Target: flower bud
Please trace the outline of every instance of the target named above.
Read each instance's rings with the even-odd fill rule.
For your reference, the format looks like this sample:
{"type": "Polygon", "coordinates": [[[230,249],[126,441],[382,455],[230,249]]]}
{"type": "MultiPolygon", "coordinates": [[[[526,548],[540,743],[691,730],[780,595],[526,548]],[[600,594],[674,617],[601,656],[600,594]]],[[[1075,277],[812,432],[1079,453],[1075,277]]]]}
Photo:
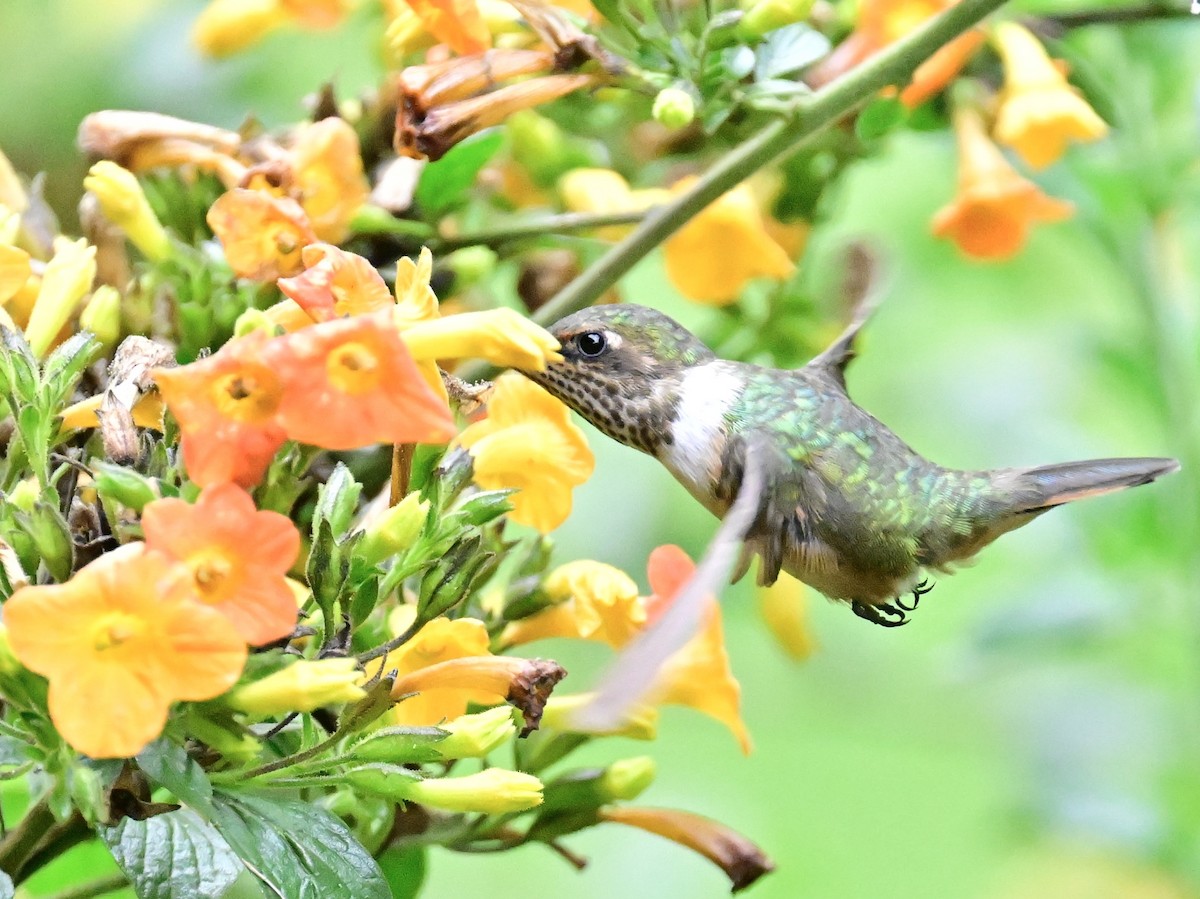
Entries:
{"type": "Polygon", "coordinates": [[[457,250],[445,258],[444,262],[455,274],[455,289],[459,290],[477,284],[491,275],[495,269],[499,258],[495,250],[482,245],[478,245],[457,250]]]}
{"type": "Polygon", "coordinates": [[[434,747],[444,759],[483,758],[517,733],[511,706],[500,706],[480,713],[463,715],[441,726],[443,730],[449,732],[449,736],[434,747]]]}
{"type": "Polygon", "coordinates": [[[545,804],[541,816],[556,811],[593,809],[614,801],[625,801],[635,798],[648,787],[655,777],[656,769],[654,760],[647,756],[617,761],[607,769],[582,769],[569,772],[545,786],[545,804]]]}
{"type": "Polygon", "coordinates": [[[106,499],[112,499],[140,514],[143,507],[148,503],[162,496],[157,482],[123,466],[107,463],[93,463],[94,481],[97,491],[106,499]]]}
{"type": "Polygon", "coordinates": [[[688,125],[695,119],[695,103],[691,94],[682,88],[674,87],[669,87],[660,91],[656,97],[652,109],[652,114],[655,120],[668,128],[677,129],[688,125]]]}
{"type": "Polygon", "coordinates": [[[404,552],[416,542],[427,520],[430,504],[414,492],[407,495],[398,503],[387,510],[368,526],[358,547],[358,555],[370,564],[376,564],[391,556],[404,552]]]}
{"type": "Polygon", "coordinates": [[[475,812],[489,814],[506,814],[523,811],[540,805],[543,800],[543,785],[539,779],[530,774],[492,767],[471,775],[453,778],[436,778],[402,783],[407,799],[437,808],[457,812],[475,812]]]}
{"type": "Polygon", "coordinates": [[[757,40],[769,32],[788,25],[806,20],[812,9],[814,0],[750,0],[742,3],[745,13],[738,26],[738,34],[746,40],[757,40]]]}
{"type": "Polygon", "coordinates": [[[169,256],[171,248],[170,239],[154,213],[137,178],[132,172],[109,160],[102,160],[94,164],[84,180],[84,187],[95,196],[105,217],[120,228],[143,255],[152,261],[161,261],[169,256]]]}
{"type": "Polygon", "coordinates": [[[359,701],[366,695],[359,683],[361,677],[354,658],[328,658],[314,661],[302,660],[261,679],[237,688],[226,698],[227,704],[243,712],[262,717],[294,711],[308,712],[325,705],[359,701]]]}
{"type": "Polygon", "coordinates": [[[266,311],[254,308],[249,308],[242,312],[234,322],[233,331],[233,337],[244,337],[256,331],[262,331],[270,336],[276,336],[276,320],[266,311]]]}
{"type": "Polygon", "coordinates": [[[605,771],[599,780],[598,793],[603,797],[603,801],[628,801],[636,798],[652,783],[656,775],[656,765],[654,759],[648,756],[639,756],[632,758],[619,760],[611,764],[605,771]]]}
{"type": "Polygon", "coordinates": [[[103,346],[107,348],[115,345],[120,337],[121,327],[121,313],[122,297],[116,289],[109,285],[100,285],[94,292],[81,313],[79,323],[81,328],[94,334],[103,346]]]}
{"type": "Polygon", "coordinates": [[[659,713],[651,704],[639,703],[626,711],[624,717],[610,729],[598,733],[574,722],[575,713],[590,704],[595,696],[591,693],[565,695],[555,695],[545,704],[541,725],[544,730],[574,733],[590,733],[600,736],[620,736],[641,740],[652,740],[656,738],[659,713]]]}
{"type": "Polygon", "coordinates": [[[431,726],[393,726],[372,731],[355,744],[350,753],[354,759],[365,762],[379,762],[397,764],[436,761],[446,758],[440,753],[440,745],[447,737],[447,730],[431,726]]]}
{"type": "Polygon", "coordinates": [[[68,525],[55,505],[38,498],[29,513],[15,512],[17,523],[32,540],[37,549],[42,562],[55,580],[62,584],[71,577],[74,560],[74,545],[68,525]]]}
{"type": "Polygon", "coordinates": [[[96,249],[83,238],[73,242],[59,237],[55,242],[55,252],[45,269],[40,288],[24,335],[35,355],[40,358],[49,350],[58,334],[74,312],[80,301],[90,291],[96,272],[96,249]]]}

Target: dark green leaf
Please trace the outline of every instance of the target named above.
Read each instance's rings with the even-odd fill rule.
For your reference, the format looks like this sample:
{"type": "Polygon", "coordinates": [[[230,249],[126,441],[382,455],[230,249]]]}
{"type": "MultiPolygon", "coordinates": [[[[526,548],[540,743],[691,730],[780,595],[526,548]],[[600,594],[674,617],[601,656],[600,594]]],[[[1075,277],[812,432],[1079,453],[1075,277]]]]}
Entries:
{"type": "Polygon", "coordinates": [[[187,755],[183,748],[167,739],[159,739],[143,749],[136,758],[139,767],[153,782],[169,790],[182,803],[197,810],[207,818],[211,818],[213,814],[212,798],[213,792],[211,785],[200,766],[187,755]]]}
{"type": "Polygon", "coordinates": [[[907,110],[903,103],[896,97],[877,98],[866,106],[856,119],[855,130],[858,137],[864,141],[870,141],[882,136],[903,122],[907,115],[907,110]]]}
{"type": "Polygon", "coordinates": [[[128,877],[139,899],[215,899],[225,893],[243,871],[242,863],[219,833],[194,812],[187,808],[137,821],[125,817],[116,827],[100,828],[100,834],[123,873],[128,877]]]}
{"type": "Polygon", "coordinates": [[[393,899],[414,899],[419,893],[427,874],[427,852],[424,847],[390,848],[379,857],[380,866],[390,888],[393,899]]]}
{"type": "Polygon", "coordinates": [[[391,893],[377,863],[353,837],[341,821],[330,813],[307,802],[218,792],[215,797],[215,825],[235,851],[276,894],[287,899],[334,899],[340,897],[359,899],[391,899],[391,893]]]}
{"type": "Polygon", "coordinates": [[[762,44],[756,49],[755,81],[763,81],[794,73],[829,53],[830,42],[824,35],[803,23],[794,23],[767,33],[762,44]]]}
{"type": "Polygon", "coordinates": [[[468,138],[454,147],[441,159],[426,166],[422,172],[415,191],[414,197],[425,217],[435,217],[461,203],[472,186],[479,172],[500,148],[504,138],[501,130],[491,129],[468,138]]]}

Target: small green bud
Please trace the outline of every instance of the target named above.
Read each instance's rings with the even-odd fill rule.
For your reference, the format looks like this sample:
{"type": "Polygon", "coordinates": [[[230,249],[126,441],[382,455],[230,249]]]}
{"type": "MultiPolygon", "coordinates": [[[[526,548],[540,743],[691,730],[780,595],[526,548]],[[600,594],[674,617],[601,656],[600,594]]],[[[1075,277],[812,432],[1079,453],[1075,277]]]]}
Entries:
{"type": "Polygon", "coordinates": [[[366,528],[362,541],[358,545],[358,555],[370,564],[376,564],[389,557],[405,552],[414,544],[422,532],[430,509],[430,503],[415,493],[410,493],[394,506],[388,509],[366,528]]]}
{"type": "Polygon", "coordinates": [[[575,770],[566,773],[546,785],[543,813],[568,810],[577,811],[596,808],[614,801],[630,800],[637,797],[648,787],[655,777],[656,769],[653,759],[647,756],[617,761],[604,770],[596,768],[575,770]]]}
{"type": "Polygon", "coordinates": [[[34,476],[19,481],[7,495],[6,500],[12,507],[28,513],[32,511],[40,496],[40,486],[34,476]]]}
{"type": "Polygon", "coordinates": [[[669,87],[660,91],[656,97],[653,105],[652,112],[654,119],[668,128],[677,129],[688,125],[695,119],[695,103],[691,93],[679,87],[669,87]]]}
{"type": "Polygon", "coordinates": [[[101,285],[93,293],[80,315],[80,327],[94,334],[100,344],[106,348],[114,346],[120,338],[121,328],[121,311],[122,297],[116,289],[109,285],[101,285]]]}
{"type": "Polygon", "coordinates": [[[815,0],[743,0],[742,4],[745,14],[738,26],[737,32],[742,38],[752,41],[760,39],[769,32],[794,23],[805,21],[810,15],[815,0]]]}
{"type": "Polygon", "coordinates": [[[70,578],[74,561],[74,546],[67,523],[54,505],[39,499],[29,513],[16,512],[15,516],[19,525],[32,540],[46,569],[57,582],[62,583],[70,578]]]}
{"type": "Polygon", "coordinates": [[[98,493],[104,498],[113,500],[140,514],[146,504],[161,497],[161,492],[158,482],[128,468],[110,463],[99,462],[93,464],[94,482],[98,493]]]}
{"type": "Polygon", "coordinates": [[[254,308],[248,308],[239,315],[233,324],[233,337],[244,337],[257,331],[262,331],[270,336],[275,336],[276,328],[274,323],[264,311],[254,308]]]}
{"type": "Polygon", "coordinates": [[[619,760],[611,764],[601,776],[597,791],[608,798],[603,801],[628,801],[636,798],[652,783],[656,775],[656,765],[654,759],[648,756],[639,756],[632,758],[619,760]]]}
{"type": "Polygon", "coordinates": [[[478,284],[493,273],[499,260],[498,253],[489,247],[478,245],[463,248],[452,253],[443,261],[455,274],[455,289],[460,290],[478,284]]]}
{"type": "Polygon", "coordinates": [[[481,491],[469,496],[456,511],[464,522],[471,525],[483,525],[505,514],[513,509],[511,497],[515,490],[503,490],[481,491]]]}

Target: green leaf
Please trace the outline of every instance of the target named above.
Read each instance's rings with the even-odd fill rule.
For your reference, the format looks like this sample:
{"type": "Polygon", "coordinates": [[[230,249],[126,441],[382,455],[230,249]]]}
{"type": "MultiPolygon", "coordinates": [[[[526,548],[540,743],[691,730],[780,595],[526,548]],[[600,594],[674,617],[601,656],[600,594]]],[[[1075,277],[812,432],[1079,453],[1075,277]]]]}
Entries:
{"type": "Polygon", "coordinates": [[[70,337],[54,350],[43,365],[42,383],[46,392],[43,399],[56,409],[62,399],[68,396],[83,371],[90,363],[100,347],[99,341],[89,332],[79,332],[70,337]]]}
{"type": "Polygon", "coordinates": [[[129,879],[139,899],[213,899],[224,894],[243,871],[243,864],[219,833],[190,809],[181,809],[140,821],[124,818],[116,827],[100,828],[100,834],[121,870],[129,879]]]}
{"type": "Polygon", "coordinates": [[[877,139],[904,122],[907,115],[907,109],[897,97],[877,98],[866,106],[856,119],[855,130],[860,140],[867,141],[877,139]]]}
{"type": "Polygon", "coordinates": [[[803,23],[794,23],[767,33],[763,42],[756,51],[755,80],[760,81],[779,78],[796,72],[826,55],[830,49],[830,41],[824,35],[803,23]]]}
{"type": "Polygon", "coordinates": [[[391,893],[378,864],[354,838],[340,820],[325,810],[306,802],[218,792],[215,797],[215,825],[235,851],[277,895],[289,899],[325,899],[338,896],[352,896],[356,899],[391,899],[391,893]]]}
{"type": "Polygon", "coordinates": [[[413,899],[419,894],[427,873],[427,852],[423,846],[387,849],[379,858],[380,866],[390,888],[393,899],[413,899]]]}
{"type": "Polygon", "coordinates": [[[182,803],[197,810],[207,818],[211,819],[213,815],[213,789],[203,770],[186,752],[182,747],[166,739],[159,739],[147,746],[136,758],[138,765],[151,781],[167,789],[182,803]]]}
{"type": "Polygon", "coordinates": [[[479,172],[498,151],[504,140],[503,132],[498,129],[490,129],[468,138],[455,146],[441,159],[426,166],[422,172],[415,191],[414,197],[423,214],[430,218],[438,216],[461,203],[472,186],[479,172]]]}

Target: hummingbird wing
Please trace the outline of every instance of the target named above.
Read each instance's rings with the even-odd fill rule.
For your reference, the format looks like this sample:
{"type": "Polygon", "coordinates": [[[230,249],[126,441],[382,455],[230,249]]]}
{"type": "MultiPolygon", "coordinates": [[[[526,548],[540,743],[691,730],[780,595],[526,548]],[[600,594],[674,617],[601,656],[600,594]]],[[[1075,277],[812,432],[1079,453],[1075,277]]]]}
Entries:
{"type": "Polygon", "coordinates": [[[829,347],[806,365],[824,370],[845,388],[844,370],[857,355],[856,339],[860,331],[881,303],[884,292],[884,279],[879,255],[863,242],[854,242],[848,246],[846,253],[846,275],[843,285],[844,304],[852,310],[850,322],[845,329],[829,347]]]}

